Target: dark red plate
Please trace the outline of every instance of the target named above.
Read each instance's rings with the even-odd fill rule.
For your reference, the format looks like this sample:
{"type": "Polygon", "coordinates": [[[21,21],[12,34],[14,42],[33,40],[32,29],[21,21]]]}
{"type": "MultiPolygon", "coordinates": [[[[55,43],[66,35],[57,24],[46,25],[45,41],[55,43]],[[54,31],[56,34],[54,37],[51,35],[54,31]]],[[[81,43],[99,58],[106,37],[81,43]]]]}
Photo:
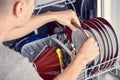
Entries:
{"type": "MultiPolygon", "coordinates": [[[[88,34],[89,35],[89,34],[93,36],[92,37],[96,38],[94,39],[97,40],[97,39],[93,31],[94,30],[91,30],[90,26],[85,23],[81,23],[81,24],[83,28],[88,34]],[[89,32],[90,33],[88,33],[88,32],[89,32]]],[[[91,72],[94,70],[90,67],[93,67],[95,65],[100,62],[100,61],[99,57],[95,59],[97,60],[87,65],[87,68],[89,68],[87,72],[88,75],[91,75],[91,72]]]]}
{"type": "Polygon", "coordinates": [[[109,33],[105,27],[104,27],[102,23],[101,23],[95,19],[91,19],[98,24],[99,28],[101,28],[101,31],[102,29],[105,34],[107,38],[106,40],[108,41],[108,45],[109,51],[108,52],[109,56],[106,56],[107,58],[105,62],[104,63],[105,65],[106,66],[101,65],[100,70],[104,70],[104,69],[108,68],[109,62],[107,62],[106,61],[109,61],[111,58],[113,54],[113,46],[111,38],[109,33]]]}
{"type": "MultiPolygon", "coordinates": [[[[105,51],[105,47],[108,47],[107,42],[106,40],[104,40],[104,37],[106,36],[101,34],[100,30],[99,30],[98,26],[89,20],[84,23],[87,23],[89,26],[95,30],[93,31],[98,41],[98,44],[100,48],[100,58],[99,58],[100,60],[99,60],[100,62],[96,64],[95,64],[94,66],[96,66],[91,73],[91,74],[93,74],[99,71],[99,69],[98,66],[95,65],[97,65],[103,63],[106,60],[106,54],[104,54],[104,51],[105,51]],[[104,36],[104,37],[103,37],[104,36]]],[[[106,50],[107,52],[108,50],[106,50]]],[[[108,49],[108,48],[107,48],[108,49]]],[[[104,66],[104,65],[103,65],[104,66]]]]}
{"type": "Polygon", "coordinates": [[[108,62],[111,64],[107,67],[110,67],[114,65],[116,61],[115,57],[116,59],[118,56],[119,45],[117,36],[113,28],[110,23],[106,20],[102,18],[96,18],[97,20],[103,24],[105,24],[102,26],[106,26],[105,27],[109,33],[112,41],[113,47],[113,56],[110,58],[115,60],[108,62]]]}

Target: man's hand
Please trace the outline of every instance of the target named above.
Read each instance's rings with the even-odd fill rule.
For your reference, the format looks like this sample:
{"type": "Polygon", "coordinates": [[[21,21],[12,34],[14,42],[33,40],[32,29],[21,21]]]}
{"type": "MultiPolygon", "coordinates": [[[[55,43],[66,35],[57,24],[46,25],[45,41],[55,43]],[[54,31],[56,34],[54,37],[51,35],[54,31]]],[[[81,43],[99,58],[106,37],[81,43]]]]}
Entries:
{"type": "Polygon", "coordinates": [[[96,58],[99,54],[99,48],[97,43],[93,38],[89,38],[83,45],[81,49],[80,48],[77,58],[79,55],[83,55],[84,59],[88,62],[87,63],[90,61],[91,61],[96,58]]]}
{"type": "Polygon", "coordinates": [[[61,24],[69,27],[70,29],[75,31],[76,29],[74,25],[73,26],[72,22],[78,24],[80,26],[81,26],[80,23],[80,22],[76,14],[73,10],[66,10],[66,11],[52,12],[53,13],[55,17],[55,21],[56,21],[61,24]]]}

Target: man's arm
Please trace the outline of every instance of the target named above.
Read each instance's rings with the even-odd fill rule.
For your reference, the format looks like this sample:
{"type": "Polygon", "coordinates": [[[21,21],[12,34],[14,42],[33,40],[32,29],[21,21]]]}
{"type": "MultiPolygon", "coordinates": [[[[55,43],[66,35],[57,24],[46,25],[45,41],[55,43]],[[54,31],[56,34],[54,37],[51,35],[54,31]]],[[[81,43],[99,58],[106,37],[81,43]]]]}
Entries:
{"type": "Polygon", "coordinates": [[[51,15],[53,18],[53,15],[51,13],[47,12],[48,13],[39,14],[41,15],[32,16],[28,23],[26,24],[22,27],[16,28],[9,32],[8,37],[7,35],[6,41],[16,39],[24,36],[28,34],[41,26],[49,22],[54,21],[52,17],[51,19],[51,15]]]}
{"type": "Polygon", "coordinates": [[[11,31],[9,33],[6,39],[6,41],[16,39],[24,36],[28,34],[41,26],[49,22],[56,21],[60,23],[61,24],[65,25],[69,27],[73,30],[75,30],[75,28],[71,23],[72,20],[76,22],[76,23],[80,25],[80,23],[77,17],[75,12],[71,10],[67,10],[65,11],[53,12],[49,12],[34,16],[32,16],[32,17],[27,24],[23,27],[18,28],[14,29],[11,31]]]}
{"type": "Polygon", "coordinates": [[[44,80],[41,78],[40,76],[40,80],[44,80]]]}

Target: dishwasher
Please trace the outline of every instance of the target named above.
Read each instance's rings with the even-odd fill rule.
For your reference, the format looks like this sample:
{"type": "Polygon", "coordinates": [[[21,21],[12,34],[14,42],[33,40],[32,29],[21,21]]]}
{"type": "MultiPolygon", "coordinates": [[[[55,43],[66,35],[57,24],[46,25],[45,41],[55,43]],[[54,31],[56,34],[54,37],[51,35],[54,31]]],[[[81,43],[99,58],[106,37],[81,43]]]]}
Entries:
{"type": "MultiPolygon", "coordinates": [[[[85,38],[83,40],[84,42],[86,38],[85,37],[87,35],[94,37],[97,42],[98,42],[100,49],[100,54],[96,59],[92,61],[88,64],[86,66],[82,71],[79,76],[77,80],[120,80],[120,56],[119,51],[120,37],[119,32],[120,28],[117,26],[120,26],[119,22],[120,20],[120,18],[118,14],[120,14],[120,10],[116,10],[116,8],[119,8],[119,5],[120,1],[118,0],[86,0],[36,0],[35,5],[35,7],[33,15],[36,15],[44,13],[48,11],[59,11],[71,9],[75,11],[77,15],[81,22],[82,30],[83,28],[84,32],[81,31],[81,34],[80,34],[81,38],[85,38]],[[84,37],[82,36],[81,35],[87,34],[84,37]]],[[[33,32],[19,39],[11,41],[4,42],[4,45],[9,47],[15,50],[16,51],[20,52],[23,56],[27,57],[29,56],[25,55],[27,52],[31,52],[30,51],[25,51],[29,48],[26,49],[26,46],[27,47],[36,43],[36,44],[40,44],[40,41],[39,43],[37,42],[32,43],[32,40],[35,41],[39,39],[47,37],[48,37],[48,33],[51,34],[53,34],[51,30],[49,31],[50,27],[49,29],[49,26],[55,27],[53,26],[56,25],[58,26],[60,31],[64,31],[64,29],[66,29],[64,25],[61,25],[55,22],[51,23],[49,23],[44,25],[43,27],[33,31],[33,32]],[[34,37],[37,35],[37,38],[34,37]],[[30,40],[26,40],[26,38],[28,39],[30,40]],[[29,44],[30,42],[30,45],[26,45],[29,44]],[[62,26],[63,28],[60,27],[62,26]],[[38,35],[41,34],[43,35],[38,35]]],[[[57,43],[62,47],[69,53],[71,53],[64,45],[53,37],[54,36],[56,36],[57,35],[53,35],[51,39],[57,43]]],[[[38,55],[34,53],[39,52],[41,51],[37,51],[38,48],[35,48],[36,52],[32,52],[30,53],[35,57],[30,57],[29,59],[31,62],[36,60],[33,59],[38,55]]],[[[71,60],[73,59],[72,55],[71,54],[67,54],[69,55],[71,60]]],[[[56,28],[54,32],[54,33],[59,32],[57,28],[56,28]]],[[[60,39],[64,37],[60,35],[60,39]]],[[[69,32],[69,30],[65,31],[68,32],[69,32]]],[[[46,42],[47,42],[47,38],[46,38],[46,42]]],[[[45,41],[44,39],[41,41],[45,41]]],[[[75,44],[72,46],[76,45],[78,44],[75,44]]],[[[32,50],[32,49],[28,49],[30,50],[32,50]]],[[[83,42],[78,42],[81,43],[83,42]]],[[[51,43],[54,44],[56,43],[51,43]]],[[[66,68],[62,69],[63,70],[66,68]]]]}
{"type": "MultiPolygon", "coordinates": [[[[119,5],[118,3],[120,2],[118,0],[114,1],[110,0],[92,0],[90,1],[94,3],[89,3],[93,5],[94,5],[92,9],[93,10],[91,10],[86,13],[84,12],[83,14],[81,10],[80,12],[81,12],[80,14],[83,19],[84,17],[84,20],[88,20],[92,18],[99,17],[105,18],[106,19],[112,24],[114,29],[116,33],[116,37],[118,38],[118,43],[116,44],[120,45],[119,44],[120,37],[118,36],[120,36],[118,32],[119,32],[118,29],[119,31],[118,25],[119,27],[119,21],[118,23],[119,19],[117,22],[117,16],[120,16],[118,15],[120,12],[120,10],[117,10],[119,5]],[[90,15],[86,17],[86,16],[82,14],[90,15]]],[[[78,80],[120,80],[119,67],[120,66],[119,62],[120,64],[119,59],[120,59],[119,56],[119,45],[118,47],[118,56],[116,58],[112,58],[109,60],[99,64],[90,68],[88,68],[86,67],[83,71],[78,78],[78,80]],[[99,69],[97,73],[94,73],[94,72],[95,68],[97,70],[99,65],[100,68],[102,66],[100,65],[104,66],[101,64],[106,64],[107,62],[109,63],[110,61],[110,64],[112,60],[117,60],[115,64],[109,68],[105,69],[107,70],[102,70],[102,71],[99,69]],[[93,72],[93,73],[89,74],[92,69],[94,69],[93,72]]],[[[84,4],[85,3],[81,3],[81,8],[84,4]]],[[[86,0],[79,0],[84,2],[86,0]]],[[[89,1],[91,0],[87,0],[89,1]]],[[[89,7],[88,9],[90,9],[89,7]]],[[[113,48],[115,48],[114,46],[113,48]]],[[[111,36],[111,33],[110,34],[111,36]]],[[[113,43],[114,45],[114,42],[113,43]]]]}

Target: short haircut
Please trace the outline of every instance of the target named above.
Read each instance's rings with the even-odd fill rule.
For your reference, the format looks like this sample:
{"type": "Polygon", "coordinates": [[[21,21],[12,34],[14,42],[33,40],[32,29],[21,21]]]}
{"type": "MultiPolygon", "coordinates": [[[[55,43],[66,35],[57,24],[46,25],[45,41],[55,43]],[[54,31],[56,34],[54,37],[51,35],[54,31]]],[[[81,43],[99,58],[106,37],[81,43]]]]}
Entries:
{"type": "MultiPolygon", "coordinates": [[[[17,0],[0,0],[0,14],[7,14],[8,13],[10,8],[17,0]]],[[[29,0],[26,0],[24,1],[29,2],[29,0]]]]}

